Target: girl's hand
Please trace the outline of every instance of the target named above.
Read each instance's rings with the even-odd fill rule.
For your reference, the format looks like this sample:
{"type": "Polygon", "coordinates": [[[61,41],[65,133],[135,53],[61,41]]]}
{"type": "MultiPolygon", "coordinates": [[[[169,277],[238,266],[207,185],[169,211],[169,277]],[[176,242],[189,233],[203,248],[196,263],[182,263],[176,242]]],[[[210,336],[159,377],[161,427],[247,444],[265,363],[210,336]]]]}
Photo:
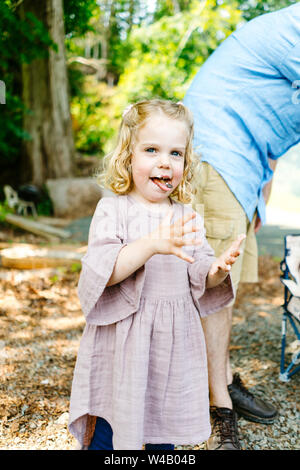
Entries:
{"type": "Polygon", "coordinates": [[[241,234],[223,254],[213,263],[209,271],[207,278],[207,288],[214,287],[222,282],[227,276],[232,266],[236,261],[241,252],[240,248],[243,241],[247,235],[241,234]]]}
{"type": "Polygon", "coordinates": [[[146,237],[146,240],[150,241],[153,247],[154,253],[159,254],[171,254],[191,263],[193,263],[194,259],[186,254],[181,248],[183,246],[194,245],[198,245],[202,243],[202,239],[183,239],[184,235],[193,232],[199,231],[200,227],[193,226],[189,227],[185,226],[186,223],[196,217],[196,213],[194,212],[187,215],[179,219],[171,225],[171,220],[174,212],[172,208],[167,214],[157,229],[146,237]]]}

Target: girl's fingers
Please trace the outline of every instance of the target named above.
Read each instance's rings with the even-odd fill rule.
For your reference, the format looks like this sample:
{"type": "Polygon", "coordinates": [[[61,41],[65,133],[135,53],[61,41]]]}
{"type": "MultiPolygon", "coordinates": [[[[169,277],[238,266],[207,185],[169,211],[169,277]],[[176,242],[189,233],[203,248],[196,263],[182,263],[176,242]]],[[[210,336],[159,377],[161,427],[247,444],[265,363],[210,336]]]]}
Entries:
{"type": "MultiPolygon", "coordinates": [[[[186,227],[185,224],[196,217],[196,213],[195,212],[191,212],[185,216],[175,221],[170,227],[171,231],[175,237],[179,237],[191,232],[195,232],[200,230],[202,228],[197,226],[193,225],[190,227],[186,227]]],[[[165,226],[169,226],[173,215],[174,215],[174,210],[172,207],[167,213],[163,220],[161,225],[165,226]]]]}
{"type": "Polygon", "coordinates": [[[195,232],[201,230],[201,227],[194,224],[193,223],[190,227],[186,226],[186,223],[190,221],[196,217],[196,213],[195,212],[191,213],[190,213],[174,222],[173,227],[173,231],[176,237],[177,236],[182,236],[188,233],[195,232]]]}
{"type": "Polygon", "coordinates": [[[227,249],[223,255],[223,257],[224,255],[226,260],[230,260],[230,259],[234,258],[233,262],[235,262],[237,257],[241,254],[242,250],[240,249],[242,243],[246,237],[246,235],[240,235],[232,244],[228,250],[227,249]]]}
{"type": "Polygon", "coordinates": [[[240,234],[237,239],[233,242],[230,248],[231,255],[232,254],[236,253],[240,254],[240,248],[242,243],[246,237],[246,235],[244,234],[240,234]]]}
{"type": "Polygon", "coordinates": [[[192,263],[194,262],[194,258],[187,255],[184,251],[177,249],[176,249],[170,254],[172,254],[184,260],[185,261],[192,263]]]}
{"type": "Polygon", "coordinates": [[[225,264],[223,264],[219,266],[219,270],[223,271],[224,272],[230,272],[231,268],[231,265],[227,264],[223,263],[225,264]]]}
{"type": "Polygon", "coordinates": [[[175,221],[173,225],[175,229],[176,228],[183,227],[186,223],[196,217],[196,213],[195,212],[191,212],[185,216],[175,221]]]}
{"type": "Polygon", "coordinates": [[[171,236],[172,229],[171,228],[171,222],[174,212],[174,211],[173,207],[168,210],[161,223],[158,227],[154,233],[156,237],[165,239],[169,239],[171,236]]]}
{"type": "MultiPolygon", "coordinates": [[[[230,264],[230,265],[234,264],[238,256],[232,256],[232,253],[230,256],[226,257],[224,261],[225,261],[226,264],[230,264]]],[[[239,252],[238,254],[240,254],[239,252]]]]}
{"type": "Polygon", "coordinates": [[[211,269],[210,273],[211,275],[215,275],[218,271],[229,272],[230,272],[232,266],[225,261],[224,262],[220,262],[215,264],[211,269]]]}
{"type": "Polygon", "coordinates": [[[165,216],[157,231],[156,236],[160,237],[164,239],[170,239],[175,246],[198,245],[202,244],[202,240],[198,238],[199,239],[184,239],[183,236],[189,233],[194,232],[200,231],[201,227],[193,225],[190,227],[186,227],[185,224],[196,217],[196,213],[192,212],[181,218],[176,221],[171,225],[171,221],[174,214],[174,209],[170,207],[170,209],[165,216]]]}

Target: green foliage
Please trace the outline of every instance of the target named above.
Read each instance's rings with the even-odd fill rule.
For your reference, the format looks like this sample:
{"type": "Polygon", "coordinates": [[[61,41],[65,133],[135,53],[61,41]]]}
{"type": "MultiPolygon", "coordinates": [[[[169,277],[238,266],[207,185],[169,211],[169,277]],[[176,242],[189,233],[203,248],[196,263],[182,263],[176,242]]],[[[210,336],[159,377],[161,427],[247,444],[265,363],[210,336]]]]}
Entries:
{"type": "Polygon", "coordinates": [[[64,16],[65,32],[68,39],[74,37],[82,36],[89,31],[94,31],[93,27],[90,20],[96,14],[97,6],[97,0],[64,0],[63,5],[64,12],[64,16]]]}
{"type": "Polygon", "coordinates": [[[56,47],[51,39],[47,30],[43,24],[31,13],[27,12],[23,18],[20,18],[19,14],[14,5],[15,2],[4,0],[6,1],[0,3],[0,23],[1,33],[0,40],[1,50],[0,65],[2,73],[10,70],[10,66],[24,62],[28,63],[38,57],[47,56],[49,46],[56,47]]]}
{"type": "Polygon", "coordinates": [[[181,100],[194,76],[204,62],[225,38],[242,22],[269,11],[277,10],[296,2],[289,0],[266,0],[262,1],[250,0],[176,0],[157,0],[151,13],[146,7],[147,2],[122,0],[115,2],[104,0],[99,3],[99,9],[95,23],[95,37],[106,43],[108,64],[107,71],[115,76],[117,81],[112,89],[104,85],[100,87],[89,77],[87,95],[82,94],[80,98],[72,99],[72,112],[75,122],[76,143],[78,150],[89,153],[106,153],[111,146],[111,139],[115,136],[122,112],[128,103],[147,98],[160,97],[168,99],[181,100]]]}
{"type": "MultiPolygon", "coordinates": [[[[89,45],[98,47],[100,59],[104,59],[106,72],[99,83],[95,76],[86,76],[74,66],[69,67],[72,118],[77,149],[84,153],[101,155],[109,150],[123,110],[128,103],[144,98],[157,97],[180,100],[201,65],[224,39],[236,28],[237,24],[269,11],[277,10],[296,2],[292,0],[157,0],[153,2],[146,0],[64,0],[64,15],[67,57],[85,56],[89,45]]],[[[22,116],[25,111],[22,102],[21,65],[47,56],[49,47],[56,47],[44,25],[33,14],[19,15],[23,4],[18,0],[1,0],[0,5],[0,79],[6,84],[6,105],[0,105],[0,162],[6,160],[16,165],[22,139],[31,138],[22,130],[22,116]]],[[[42,208],[47,212],[50,208],[42,208]]]]}
{"type": "Polygon", "coordinates": [[[294,0],[265,0],[261,1],[257,0],[234,0],[236,1],[244,19],[248,21],[255,17],[272,11],[276,11],[283,8],[287,7],[298,2],[294,0]]]}
{"type": "Polygon", "coordinates": [[[53,216],[54,211],[53,210],[53,206],[52,201],[48,198],[47,198],[38,203],[37,202],[37,207],[36,207],[38,215],[51,216],[53,216]]]}
{"type": "Polygon", "coordinates": [[[83,153],[92,154],[102,154],[108,150],[107,144],[114,134],[116,129],[117,123],[111,103],[111,95],[115,91],[104,83],[98,83],[91,75],[86,78],[83,90],[80,96],[75,96],[72,101],[71,106],[71,110],[74,132],[75,130],[75,143],[77,150],[83,153]]]}
{"type": "MultiPolygon", "coordinates": [[[[55,51],[58,47],[52,40],[46,26],[31,13],[21,14],[22,3],[17,0],[1,0],[0,5],[0,48],[1,52],[0,59],[0,80],[5,81],[6,93],[6,105],[0,105],[0,165],[8,161],[13,165],[17,163],[20,154],[21,140],[31,138],[22,128],[23,114],[30,111],[25,110],[22,102],[21,63],[29,63],[36,59],[42,59],[47,57],[51,46],[55,51]]],[[[65,28],[67,37],[66,42],[72,37],[84,34],[93,29],[89,23],[90,19],[94,14],[94,10],[97,4],[97,0],[66,0],[64,4],[65,28]]],[[[78,93],[83,82],[82,75],[72,71],[71,89],[72,93],[78,93]]],[[[42,212],[51,210],[44,207],[42,212]]]]}
{"type": "Polygon", "coordinates": [[[190,2],[189,9],[172,16],[165,16],[151,25],[137,28],[133,28],[130,38],[133,51],[120,78],[118,86],[118,95],[123,106],[128,102],[136,101],[142,98],[150,98],[156,96],[168,99],[182,99],[187,88],[194,75],[202,64],[223,39],[233,31],[240,20],[240,13],[232,6],[224,6],[214,9],[215,1],[209,0],[205,3],[197,1],[190,2]]]}
{"type": "Polygon", "coordinates": [[[3,201],[5,202],[0,202],[0,221],[1,223],[5,222],[5,218],[7,214],[12,213],[13,213],[13,209],[9,207],[7,201],[3,201]]]}
{"type": "Polygon", "coordinates": [[[0,152],[1,158],[13,160],[19,152],[20,141],[30,137],[22,130],[22,115],[25,111],[21,99],[21,84],[20,79],[22,63],[27,63],[39,57],[45,57],[48,53],[48,47],[56,47],[43,24],[36,19],[34,15],[28,13],[21,19],[15,7],[15,1],[6,0],[0,3],[0,28],[1,32],[0,41],[0,48],[1,52],[0,61],[0,79],[5,82],[6,92],[6,105],[1,105],[0,122],[0,152]]]}
{"type": "Polygon", "coordinates": [[[153,19],[155,23],[155,21],[157,21],[163,17],[168,16],[172,16],[179,12],[181,12],[185,10],[189,10],[189,4],[190,4],[189,0],[178,0],[175,2],[172,0],[157,0],[156,2],[156,6],[153,19]]]}
{"type": "MultiPolygon", "coordinates": [[[[190,2],[179,1],[181,11],[174,15],[170,1],[168,5],[168,15],[162,15],[164,2],[159,2],[160,13],[153,15],[153,24],[146,21],[131,24],[126,28],[123,23],[118,24],[120,9],[126,2],[114,2],[114,17],[109,19],[114,27],[109,31],[110,37],[109,50],[114,52],[115,59],[109,63],[109,70],[115,70],[119,78],[117,85],[112,88],[103,84],[97,85],[91,77],[87,77],[84,92],[79,96],[73,97],[71,108],[77,149],[82,152],[103,154],[110,150],[123,111],[129,102],[152,97],[181,100],[188,85],[201,65],[222,40],[232,32],[241,18],[240,13],[233,4],[216,8],[214,0],[209,0],[205,3],[194,0],[190,2]]],[[[108,2],[103,2],[103,9],[107,14],[108,2]]]]}
{"type": "Polygon", "coordinates": [[[82,267],[81,263],[73,263],[70,268],[70,270],[72,273],[76,273],[80,272],[82,267]]]}
{"type": "Polygon", "coordinates": [[[6,105],[1,105],[0,124],[0,154],[3,159],[15,161],[14,160],[19,149],[21,139],[27,139],[30,137],[22,128],[22,115],[25,110],[21,99],[16,95],[12,94],[11,90],[14,86],[14,81],[12,76],[8,74],[9,75],[5,75],[6,95],[6,105]]]}
{"type": "Polygon", "coordinates": [[[59,276],[56,274],[54,275],[53,276],[49,278],[52,284],[54,284],[59,281],[59,276]]]}

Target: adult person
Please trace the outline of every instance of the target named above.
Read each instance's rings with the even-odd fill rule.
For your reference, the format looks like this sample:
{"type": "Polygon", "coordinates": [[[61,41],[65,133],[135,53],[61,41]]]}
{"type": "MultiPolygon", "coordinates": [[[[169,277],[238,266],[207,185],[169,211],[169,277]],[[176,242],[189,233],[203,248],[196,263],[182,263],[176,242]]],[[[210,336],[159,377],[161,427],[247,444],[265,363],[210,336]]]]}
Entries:
{"type": "MultiPolygon", "coordinates": [[[[288,149],[300,141],[300,102],[299,98],[300,72],[300,3],[277,11],[262,15],[248,22],[229,36],[207,60],[195,77],[185,96],[184,103],[193,113],[195,122],[195,149],[201,153],[202,167],[202,178],[195,194],[194,208],[198,210],[201,203],[204,207],[204,215],[207,238],[217,256],[237,233],[247,233],[242,255],[232,269],[233,282],[236,290],[240,282],[257,282],[257,247],[255,234],[261,225],[265,223],[265,206],[270,190],[277,159],[286,153],[288,149]]],[[[212,427],[213,431],[206,449],[233,450],[240,449],[236,413],[250,420],[265,423],[272,423],[278,412],[271,403],[256,397],[246,389],[238,374],[233,375],[229,360],[229,347],[233,304],[211,316],[202,319],[207,345],[212,427]]]]}

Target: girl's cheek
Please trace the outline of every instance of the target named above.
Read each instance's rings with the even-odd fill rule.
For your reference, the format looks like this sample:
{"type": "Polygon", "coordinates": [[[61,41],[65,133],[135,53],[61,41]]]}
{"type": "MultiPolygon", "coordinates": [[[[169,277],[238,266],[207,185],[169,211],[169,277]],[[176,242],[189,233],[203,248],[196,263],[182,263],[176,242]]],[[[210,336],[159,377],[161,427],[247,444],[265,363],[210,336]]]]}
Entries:
{"type": "Polygon", "coordinates": [[[174,168],[174,177],[180,181],[181,181],[181,180],[183,176],[184,169],[184,165],[183,164],[179,164],[181,165],[178,165],[178,167],[174,168]]]}

